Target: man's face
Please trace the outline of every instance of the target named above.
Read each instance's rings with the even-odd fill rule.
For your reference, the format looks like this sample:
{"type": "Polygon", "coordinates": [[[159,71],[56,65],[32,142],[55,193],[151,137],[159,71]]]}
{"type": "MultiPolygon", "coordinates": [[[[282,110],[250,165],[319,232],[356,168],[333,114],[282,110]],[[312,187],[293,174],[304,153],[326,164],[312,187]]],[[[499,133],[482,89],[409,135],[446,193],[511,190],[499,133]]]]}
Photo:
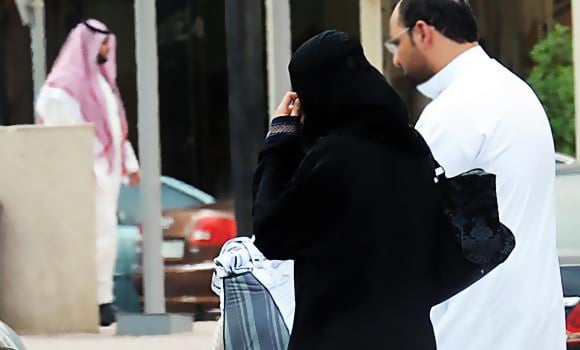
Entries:
{"type": "Polygon", "coordinates": [[[98,54],[97,61],[100,65],[106,62],[107,60],[110,48],[109,47],[109,41],[108,37],[103,40],[103,41],[98,54]]]}
{"type": "Polygon", "coordinates": [[[423,43],[421,42],[422,37],[418,31],[423,29],[415,25],[406,28],[400,20],[399,9],[400,5],[397,5],[390,18],[390,31],[391,35],[387,45],[393,56],[393,62],[395,66],[400,67],[412,82],[417,85],[421,84],[430,79],[434,73],[429,69],[428,58],[425,52],[423,43]]]}

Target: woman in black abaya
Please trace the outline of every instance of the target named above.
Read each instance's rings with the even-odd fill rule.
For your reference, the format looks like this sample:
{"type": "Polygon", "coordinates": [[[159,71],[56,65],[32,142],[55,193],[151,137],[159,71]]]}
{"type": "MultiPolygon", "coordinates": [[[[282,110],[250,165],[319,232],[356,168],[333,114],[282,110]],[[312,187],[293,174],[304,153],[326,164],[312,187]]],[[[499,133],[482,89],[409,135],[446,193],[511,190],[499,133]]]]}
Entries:
{"type": "Polygon", "coordinates": [[[309,40],[296,51],[289,66],[294,93],[289,93],[279,107],[265,143],[254,179],[254,201],[253,217],[256,246],[270,259],[295,259],[296,314],[289,349],[350,349],[429,350],[436,348],[429,313],[432,305],[433,275],[433,249],[438,208],[433,168],[427,145],[408,123],[408,114],[404,103],[383,76],[369,64],[359,43],[340,32],[327,31],[309,40]]]}

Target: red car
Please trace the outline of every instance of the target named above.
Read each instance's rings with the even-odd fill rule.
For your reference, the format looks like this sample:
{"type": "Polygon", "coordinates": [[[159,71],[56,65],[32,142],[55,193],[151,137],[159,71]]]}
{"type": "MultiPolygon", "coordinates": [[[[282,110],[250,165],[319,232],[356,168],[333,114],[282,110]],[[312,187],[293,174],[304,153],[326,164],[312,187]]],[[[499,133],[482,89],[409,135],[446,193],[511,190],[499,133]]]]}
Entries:
{"type": "MultiPolygon", "coordinates": [[[[162,214],[163,239],[162,254],[164,258],[166,307],[168,312],[190,314],[195,315],[196,319],[212,319],[219,315],[219,297],[213,293],[210,286],[213,272],[213,259],[218,256],[222,245],[230,239],[236,237],[237,230],[231,202],[212,203],[214,198],[207,196],[212,199],[205,202],[198,200],[194,202],[198,204],[183,208],[179,205],[163,205],[165,209],[162,214]]],[[[188,191],[186,186],[192,186],[166,178],[162,178],[162,197],[165,192],[180,191],[177,195],[173,193],[179,200],[167,197],[161,199],[168,202],[187,203],[186,199],[180,198],[185,195],[196,197],[197,189],[188,191]]],[[[138,243],[138,266],[133,269],[133,283],[138,294],[143,301],[143,291],[140,243],[138,243]]]]}

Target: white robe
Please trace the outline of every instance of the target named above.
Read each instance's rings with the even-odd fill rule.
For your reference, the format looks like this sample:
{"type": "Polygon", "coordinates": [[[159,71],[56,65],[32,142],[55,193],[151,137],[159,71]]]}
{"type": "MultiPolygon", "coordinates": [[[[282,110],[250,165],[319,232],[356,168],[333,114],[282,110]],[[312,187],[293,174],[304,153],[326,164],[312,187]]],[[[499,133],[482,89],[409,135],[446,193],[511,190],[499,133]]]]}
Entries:
{"type": "MultiPolygon", "coordinates": [[[[110,172],[107,158],[102,153],[103,146],[95,136],[94,143],[94,154],[95,158],[94,169],[96,180],[96,236],[98,299],[98,304],[105,304],[113,302],[113,280],[117,251],[117,219],[116,215],[119,192],[122,181],[122,166],[121,147],[125,147],[126,155],[125,165],[129,173],[137,171],[139,167],[133,148],[128,140],[122,144],[122,130],[119,116],[117,100],[110,86],[104,77],[99,74],[98,81],[106,103],[115,154],[112,172],[110,172]]],[[[48,126],[54,126],[77,125],[86,123],[81,113],[80,106],[76,100],[65,91],[61,89],[44,86],[39,95],[36,105],[37,112],[43,117],[44,124],[48,126]]]]}
{"type": "Polygon", "coordinates": [[[492,59],[478,46],[462,54],[418,89],[426,96],[434,99],[424,110],[416,126],[432,149],[434,155],[450,177],[474,168],[482,168],[497,175],[497,187],[500,218],[513,232],[516,238],[516,248],[506,262],[481,280],[449,300],[433,308],[431,315],[439,350],[565,350],[565,330],[563,297],[556,246],[556,227],[554,189],[555,171],[555,158],[553,141],[548,120],[541,104],[529,86],[496,61],[492,59]]]}

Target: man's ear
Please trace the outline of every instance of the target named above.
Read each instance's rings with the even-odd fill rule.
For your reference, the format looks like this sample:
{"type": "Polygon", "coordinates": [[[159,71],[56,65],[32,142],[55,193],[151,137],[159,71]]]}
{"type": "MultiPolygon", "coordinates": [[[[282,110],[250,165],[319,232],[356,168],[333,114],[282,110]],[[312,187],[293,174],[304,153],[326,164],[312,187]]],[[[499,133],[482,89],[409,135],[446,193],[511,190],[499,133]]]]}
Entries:
{"type": "Polygon", "coordinates": [[[424,46],[432,46],[435,32],[435,28],[424,21],[420,20],[416,22],[413,34],[415,41],[420,42],[424,46]]]}

